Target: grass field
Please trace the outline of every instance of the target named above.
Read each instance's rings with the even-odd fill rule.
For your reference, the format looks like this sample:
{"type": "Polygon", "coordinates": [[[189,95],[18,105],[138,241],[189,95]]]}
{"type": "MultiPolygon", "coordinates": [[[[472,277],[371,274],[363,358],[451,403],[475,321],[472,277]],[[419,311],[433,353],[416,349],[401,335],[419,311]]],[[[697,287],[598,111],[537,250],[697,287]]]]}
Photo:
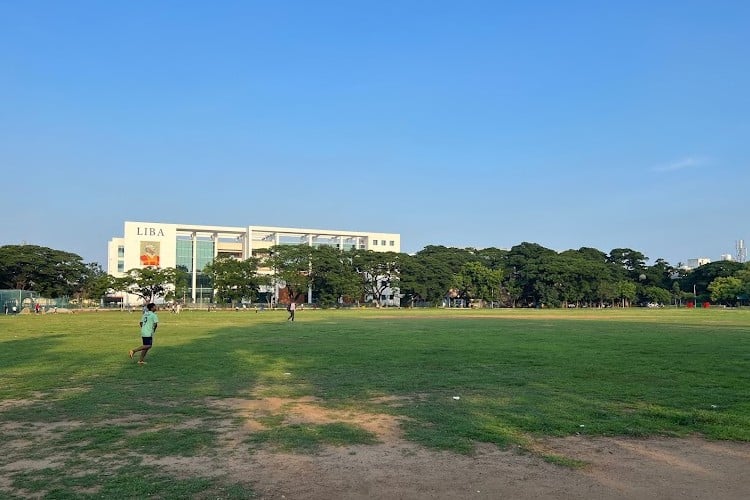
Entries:
{"type": "MultiPolygon", "coordinates": [[[[161,322],[146,366],[138,366],[127,357],[127,350],[140,344],[137,314],[118,312],[0,316],[0,428],[5,441],[0,461],[0,496],[96,497],[245,498],[252,494],[252,477],[240,484],[220,475],[175,477],[144,459],[219,454],[222,434],[243,425],[243,417],[221,401],[272,398],[313,398],[320,405],[337,411],[392,415],[400,419],[405,438],[431,448],[470,454],[477,442],[527,447],[539,437],[572,435],[681,436],[696,434],[712,439],[750,441],[750,310],[499,310],[432,310],[298,311],[296,323],[286,323],[286,312],[159,312],[161,322]]],[[[323,446],[374,443],[378,438],[365,429],[344,421],[321,424],[289,423],[282,407],[263,416],[262,426],[234,445],[249,455],[262,447],[313,454],[323,446]]]]}

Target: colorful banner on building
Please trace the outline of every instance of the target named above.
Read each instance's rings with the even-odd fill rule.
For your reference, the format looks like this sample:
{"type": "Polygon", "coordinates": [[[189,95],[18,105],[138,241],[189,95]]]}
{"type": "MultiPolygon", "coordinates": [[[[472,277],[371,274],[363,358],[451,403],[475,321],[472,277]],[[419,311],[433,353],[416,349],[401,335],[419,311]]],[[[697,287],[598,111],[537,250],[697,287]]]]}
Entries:
{"type": "Polygon", "coordinates": [[[140,241],[140,260],[142,266],[160,266],[160,241],[140,241]]]}

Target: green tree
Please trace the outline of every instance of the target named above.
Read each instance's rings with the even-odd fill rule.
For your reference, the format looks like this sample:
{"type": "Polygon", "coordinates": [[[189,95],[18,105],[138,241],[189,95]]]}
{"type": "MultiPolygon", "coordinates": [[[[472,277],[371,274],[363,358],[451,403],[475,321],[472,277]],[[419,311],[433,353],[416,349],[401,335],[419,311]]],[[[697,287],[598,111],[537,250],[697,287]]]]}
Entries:
{"type": "Polygon", "coordinates": [[[617,267],[625,272],[624,276],[634,280],[638,280],[639,276],[646,271],[646,262],[648,258],[640,252],[627,248],[615,248],[610,251],[609,257],[609,261],[617,267]]]}
{"type": "Polygon", "coordinates": [[[265,264],[269,265],[273,270],[273,281],[280,289],[286,289],[291,301],[297,301],[304,296],[312,286],[312,247],[305,245],[276,245],[271,248],[265,264]]]}
{"type": "Polygon", "coordinates": [[[479,249],[474,252],[475,257],[484,265],[491,270],[502,269],[504,263],[508,253],[508,250],[495,248],[494,246],[489,248],[479,249]]]}
{"type": "Polygon", "coordinates": [[[171,294],[171,298],[185,302],[191,287],[191,276],[187,267],[179,265],[175,267],[175,277],[174,290],[171,294]]]}
{"type": "Polygon", "coordinates": [[[143,299],[145,304],[153,302],[158,298],[163,298],[173,289],[177,271],[173,268],[166,268],[146,267],[144,268],[135,268],[128,271],[124,277],[114,279],[112,289],[137,295],[143,299]]]}
{"type": "Polygon", "coordinates": [[[270,279],[258,273],[259,262],[258,258],[252,257],[245,260],[240,260],[233,257],[219,257],[204,267],[204,273],[208,274],[211,278],[218,300],[235,304],[241,303],[243,299],[255,302],[261,285],[270,284],[270,279]]]}
{"type": "MultiPolygon", "coordinates": [[[[503,269],[504,275],[508,276],[508,280],[513,280],[513,285],[521,289],[518,300],[521,305],[531,306],[545,304],[549,305],[554,302],[558,302],[556,291],[550,283],[554,283],[554,278],[546,275],[544,266],[557,256],[556,252],[534,243],[525,242],[512,247],[506,255],[503,269]]],[[[506,280],[505,286],[506,290],[510,287],[506,280]]]]}
{"type": "Polygon", "coordinates": [[[681,290],[679,282],[675,280],[672,285],[672,296],[675,302],[675,305],[681,305],[684,297],[684,292],[681,290]]]}
{"type": "Polygon", "coordinates": [[[0,247],[0,288],[27,290],[33,290],[44,296],[52,297],[71,296],[80,290],[81,285],[87,278],[91,271],[79,255],[72,253],[36,245],[9,245],[0,247]]]}
{"type": "Polygon", "coordinates": [[[616,292],[616,296],[621,302],[622,307],[629,307],[632,301],[636,298],[636,294],[637,288],[636,284],[630,281],[623,280],[616,283],[615,286],[616,292]]]}
{"type": "Polygon", "coordinates": [[[459,290],[459,296],[467,300],[478,299],[486,301],[495,301],[499,297],[503,275],[502,270],[492,270],[479,262],[469,262],[464,264],[458,274],[455,275],[452,287],[459,290]]]}
{"type": "Polygon", "coordinates": [[[612,306],[614,306],[614,302],[618,297],[618,288],[617,283],[610,281],[602,281],[597,283],[595,290],[596,295],[598,299],[600,308],[607,303],[612,306]]]}
{"type": "Polygon", "coordinates": [[[403,253],[400,257],[400,274],[399,287],[401,292],[410,303],[417,301],[423,301],[436,305],[442,302],[451,287],[454,277],[465,263],[478,259],[470,250],[430,245],[410,257],[403,253]]]}
{"type": "Polygon", "coordinates": [[[333,246],[320,246],[311,252],[313,293],[320,305],[324,307],[336,306],[339,302],[350,303],[359,301],[362,295],[362,289],[359,276],[352,263],[355,252],[351,251],[343,252],[333,246]]]}
{"type": "Polygon", "coordinates": [[[749,300],[750,300],[750,263],[745,263],[743,268],[739,269],[734,276],[741,280],[742,284],[742,288],[739,301],[740,304],[749,300]]]}
{"type": "Polygon", "coordinates": [[[645,286],[642,292],[642,297],[644,301],[649,303],[662,305],[669,303],[672,297],[670,291],[658,286],[645,286]]]}
{"type": "Polygon", "coordinates": [[[732,305],[737,303],[739,296],[743,294],[744,290],[742,279],[735,277],[718,277],[711,282],[707,288],[711,293],[711,300],[716,303],[727,305],[732,305]]]}
{"type": "Polygon", "coordinates": [[[400,277],[400,260],[401,254],[394,252],[376,252],[368,250],[357,250],[352,257],[353,266],[360,278],[360,282],[365,296],[370,296],[374,304],[382,305],[381,297],[389,287],[395,294],[395,289],[399,287],[400,277]]]}
{"type": "Polygon", "coordinates": [[[677,269],[661,258],[655,261],[654,265],[647,267],[642,274],[645,278],[641,281],[643,285],[654,285],[669,290],[672,286],[673,280],[677,272],[677,269]]]}
{"type": "Polygon", "coordinates": [[[113,287],[115,278],[104,272],[99,264],[91,263],[86,265],[86,271],[82,276],[82,278],[78,285],[74,294],[80,301],[91,300],[98,301],[106,295],[113,287]]]}
{"type": "Polygon", "coordinates": [[[717,278],[734,276],[737,272],[743,270],[744,267],[742,263],[731,261],[718,261],[703,265],[691,270],[680,282],[682,290],[693,292],[694,289],[696,293],[695,301],[700,302],[709,300],[710,296],[708,289],[708,285],[717,278]]]}

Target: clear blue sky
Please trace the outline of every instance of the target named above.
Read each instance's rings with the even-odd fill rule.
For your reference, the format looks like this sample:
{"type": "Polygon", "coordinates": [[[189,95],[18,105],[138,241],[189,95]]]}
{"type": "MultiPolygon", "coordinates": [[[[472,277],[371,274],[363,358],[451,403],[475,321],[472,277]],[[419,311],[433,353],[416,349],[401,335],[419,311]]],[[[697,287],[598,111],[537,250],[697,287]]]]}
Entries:
{"type": "Polygon", "coordinates": [[[700,255],[716,260],[741,238],[750,243],[748,190],[750,175],[750,1],[383,1],[33,1],[0,0],[0,244],[32,243],[75,252],[87,260],[105,264],[107,239],[122,235],[124,220],[216,225],[272,225],[401,233],[403,251],[414,252],[430,244],[464,247],[510,247],[527,240],[559,251],[586,246],[606,251],[625,246],[674,264],[700,255]]]}

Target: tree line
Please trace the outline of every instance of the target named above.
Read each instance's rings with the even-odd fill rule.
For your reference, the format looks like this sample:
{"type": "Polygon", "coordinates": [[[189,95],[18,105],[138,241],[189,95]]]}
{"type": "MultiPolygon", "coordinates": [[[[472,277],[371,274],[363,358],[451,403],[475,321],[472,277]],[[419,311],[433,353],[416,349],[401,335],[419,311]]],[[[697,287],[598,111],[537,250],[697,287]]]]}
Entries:
{"type": "MultiPolygon", "coordinates": [[[[310,289],[315,303],[325,308],[368,301],[379,303],[395,298],[403,306],[470,305],[482,303],[500,307],[597,307],[654,304],[678,304],[689,301],[734,305],[746,302],[750,293],[750,267],[746,264],[730,261],[713,262],[689,271],[658,258],[652,265],[643,253],[627,248],[617,248],[606,253],[591,247],[557,252],[534,243],[524,242],[508,250],[495,248],[476,249],[429,245],[415,254],[358,250],[341,251],[331,246],[281,245],[258,251],[250,259],[219,258],[201,270],[202,279],[214,290],[214,301],[224,303],[255,302],[268,287],[283,289],[290,300],[305,301],[310,289]],[[396,297],[385,296],[394,290],[399,290],[396,297]]],[[[118,278],[106,274],[98,263],[85,263],[77,254],[34,245],[0,245],[0,289],[32,290],[43,296],[53,298],[65,296],[81,301],[98,301],[111,292],[131,292],[148,301],[161,297],[167,300],[177,300],[185,296],[191,285],[191,277],[186,268],[135,268],[118,278]]]]}

